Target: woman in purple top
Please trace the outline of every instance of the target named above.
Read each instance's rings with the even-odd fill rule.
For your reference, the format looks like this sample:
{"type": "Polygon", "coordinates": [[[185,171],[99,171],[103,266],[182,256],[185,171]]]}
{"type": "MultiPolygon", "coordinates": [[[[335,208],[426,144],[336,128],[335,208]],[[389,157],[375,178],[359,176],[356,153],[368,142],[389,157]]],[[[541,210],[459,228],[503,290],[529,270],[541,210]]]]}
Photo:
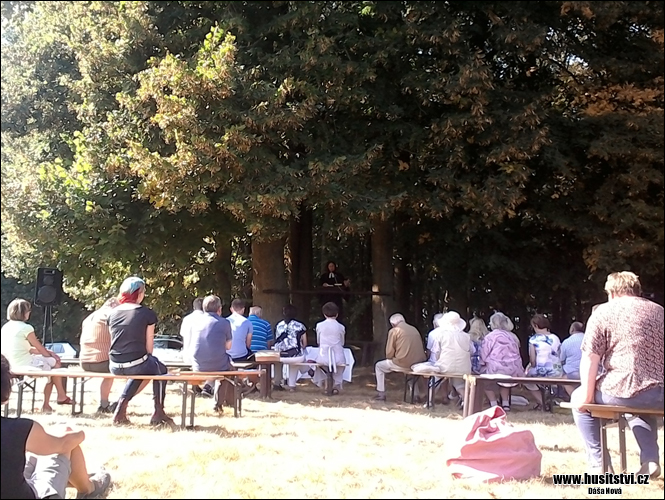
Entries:
{"type": "MultiPolygon", "coordinates": [[[[518,338],[512,331],[514,327],[513,323],[504,313],[496,312],[490,317],[489,322],[491,330],[484,339],[481,345],[480,356],[481,374],[498,374],[519,377],[524,376],[524,368],[520,353],[520,342],[518,338]]],[[[517,384],[498,384],[501,396],[503,411],[510,411],[509,388],[517,384]]],[[[496,406],[497,402],[494,390],[485,390],[491,406],[496,406]]]]}

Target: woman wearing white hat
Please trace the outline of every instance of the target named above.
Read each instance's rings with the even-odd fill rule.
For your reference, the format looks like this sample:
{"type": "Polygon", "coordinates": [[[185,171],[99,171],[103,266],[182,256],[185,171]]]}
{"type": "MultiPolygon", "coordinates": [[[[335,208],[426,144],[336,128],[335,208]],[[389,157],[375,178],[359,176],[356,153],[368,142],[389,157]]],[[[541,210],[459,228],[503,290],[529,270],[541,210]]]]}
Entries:
{"type": "MultiPolygon", "coordinates": [[[[433,354],[435,348],[438,352],[438,357],[435,363],[442,373],[467,374],[471,374],[471,342],[468,335],[464,330],[467,324],[456,311],[450,311],[442,315],[438,322],[439,328],[444,332],[441,336],[438,345],[433,346],[433,354]]],[[[464,394],[464,380],[460,378],[450,378],[451,382],[456,391],[461,395],[464,394]]]]}

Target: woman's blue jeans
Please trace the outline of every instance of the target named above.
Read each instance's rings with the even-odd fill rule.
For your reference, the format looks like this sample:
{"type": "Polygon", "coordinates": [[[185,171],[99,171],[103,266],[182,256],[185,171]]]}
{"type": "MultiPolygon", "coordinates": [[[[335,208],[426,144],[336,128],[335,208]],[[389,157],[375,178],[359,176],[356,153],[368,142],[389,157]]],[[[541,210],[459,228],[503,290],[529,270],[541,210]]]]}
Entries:
{"type": "MultiPolygon", "coordinates": [[[[116,375],[163,375],[168,373],[167,367],[155,357],[148,353],[148,357],[142,364],[127,368],[121,368],[115,367],[111,364],[110,368],[112,373],[116,375]]],[[[165,398],[167,381],[163,380],[153,380],[153,397],[155,404],[163,407],[165,398]]],[[[128,379],[121,397],[129,401],[135,396],[142,382],[141,380],[128,379]]]]}
{"type": "MultiPolygon", "coordinates": [[[[641,464],[649,462],[659,463],[659,449],[657,439],[657,417],[650,415],[636,416],[628,422],[640,449],[640,458],[641,464]]],[[[592,417],[588,412],[573,410],[573,416],[576,424],[582,435],[586,448],[589,466],[593,468],[601,466],[600,419],[592,417]]],[[[631,398],[619,398],[597,391],[595,395],[595,403],[649,409],[662,409],[664,401],[664,387],[655,387],[642,392],[631,398]]],[[[609,453],[606,457],[606,464],[611,464],[609,453]]]]}

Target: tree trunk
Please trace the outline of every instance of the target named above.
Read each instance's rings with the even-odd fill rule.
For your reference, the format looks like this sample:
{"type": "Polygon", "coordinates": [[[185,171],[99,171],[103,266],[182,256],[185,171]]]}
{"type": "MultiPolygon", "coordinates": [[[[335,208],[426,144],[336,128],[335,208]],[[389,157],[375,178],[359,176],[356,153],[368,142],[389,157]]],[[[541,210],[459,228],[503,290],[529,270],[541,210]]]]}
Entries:
{"type": "Polygon", "coordinates": [[[265,293],[266,290],[285,290],[287,286],[284,264],[284,254],[285,238],[271,241],[263,241],[252,238],[253,298],[253,304],[263,307],[263,317],[274,326],[282,319],[282,308],[287,303],[288,295],[280,293],[265,293]]]}
{"type": "MultiPolygon", "coordinates": [[[[303,203],[300,209],[299,219],[291,219],[289,236],[290,266],[289,283],[291,291],[296,290],[308,291],[312,289],[312,277],[313,255],[312,233],[313,223],[312,210],[303,203]]],[[[290,302],[297,307],[299,315],[303,321],[308,322],[310,317],[312,294],[292,293],[290,302]]]]}
{"type": "Polygon", "coordinates": [[[231,285],[232,281],[231,250],[231,239],[225,235],[219,235],[216,241],[216,252],[214,264],[215,268],[215,279],[216,291],[219,295],[222,301],[224,314],[228,311],[232,298],[231,296],[232,292],[231,285]]]}
{"type": "Polygon", "coordinates": [[[372,295],[373,339],[375,345],[375,359],[382,359],[386,353],[384,349],[387,336],[387,332],[390,327],[389,318],[395,312],[393,302],[393,261],[392,225],[390,221],[376,219],[373,224],[374,228],[371,241],[372,255],[372,291],[391,294],[389,295],[372,295]]]}

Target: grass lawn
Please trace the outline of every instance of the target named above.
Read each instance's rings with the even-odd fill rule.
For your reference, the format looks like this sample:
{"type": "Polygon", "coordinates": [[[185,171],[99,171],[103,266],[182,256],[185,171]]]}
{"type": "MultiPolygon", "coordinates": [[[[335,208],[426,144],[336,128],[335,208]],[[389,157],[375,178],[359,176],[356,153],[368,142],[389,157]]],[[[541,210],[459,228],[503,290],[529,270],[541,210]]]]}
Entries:
{"type": "MultiPolygon", "coordinates": [[[[273,401],[266,402],[252,395],[243,402],[243,418],[234,419],[229,408],[222,417],[214,414],[212,399],[197,399],[196,430],[176,431],[152,429],[148,424],[151,412],[151,387],[137,397],[129,406],[130,427],[113,427],[110,416],[95,416],[98,393],[96,380],[87,384],[85,415],[72,418],[66,408],[53,405],[57,412],[50,415],[30,414],[24,413],[48,427],[70,425],[84,429],[87,437],[83,445],[90,471],[102,465],[112,474],[113,484],[107,498],[573,498],[607,498],[607,495],[588,495],[586,486],[553,486],[550,475],[558,473],[582,473],[587,469],[583,444],[569,412],[557,408],[555,415],[516,409],[507,417],[515,426],[530,428],[543,455],[541,477],[530,481],[486,484],[452,480],[445,468],[446,449],[456,437],[461,421],[461,412],[449,406],[437,405],[434,411],[401,402],[403,375],[393,374],[388,377],[388,403],[370,402],[375,393],[373,372],[365,367],[354,371],[354,380],[339,396],[327,397],[309,381],[300,383],[297,393],[275,392],[273,401]]],[[[622,498],[663,498],[663,481],[661,477],[647,486],[623,486],[622,498]]],[[[170,384],[166,409],[178,424],[181,399],[178,386],[170,384]]],[[[631,432],[627,438],[629,471],[638,470],[640,455],[631,432]]],[[[619,466],[617,428],[608,432],[615,468],[619,466]]],[[[117,381],[112,394],[119,395],[121,384],[117,381]]],[[[662,465],[663,428],[659,432],[662,465]]],[[[75,490],[69,489],[68,497],[75,497],[75,490]]]]}

